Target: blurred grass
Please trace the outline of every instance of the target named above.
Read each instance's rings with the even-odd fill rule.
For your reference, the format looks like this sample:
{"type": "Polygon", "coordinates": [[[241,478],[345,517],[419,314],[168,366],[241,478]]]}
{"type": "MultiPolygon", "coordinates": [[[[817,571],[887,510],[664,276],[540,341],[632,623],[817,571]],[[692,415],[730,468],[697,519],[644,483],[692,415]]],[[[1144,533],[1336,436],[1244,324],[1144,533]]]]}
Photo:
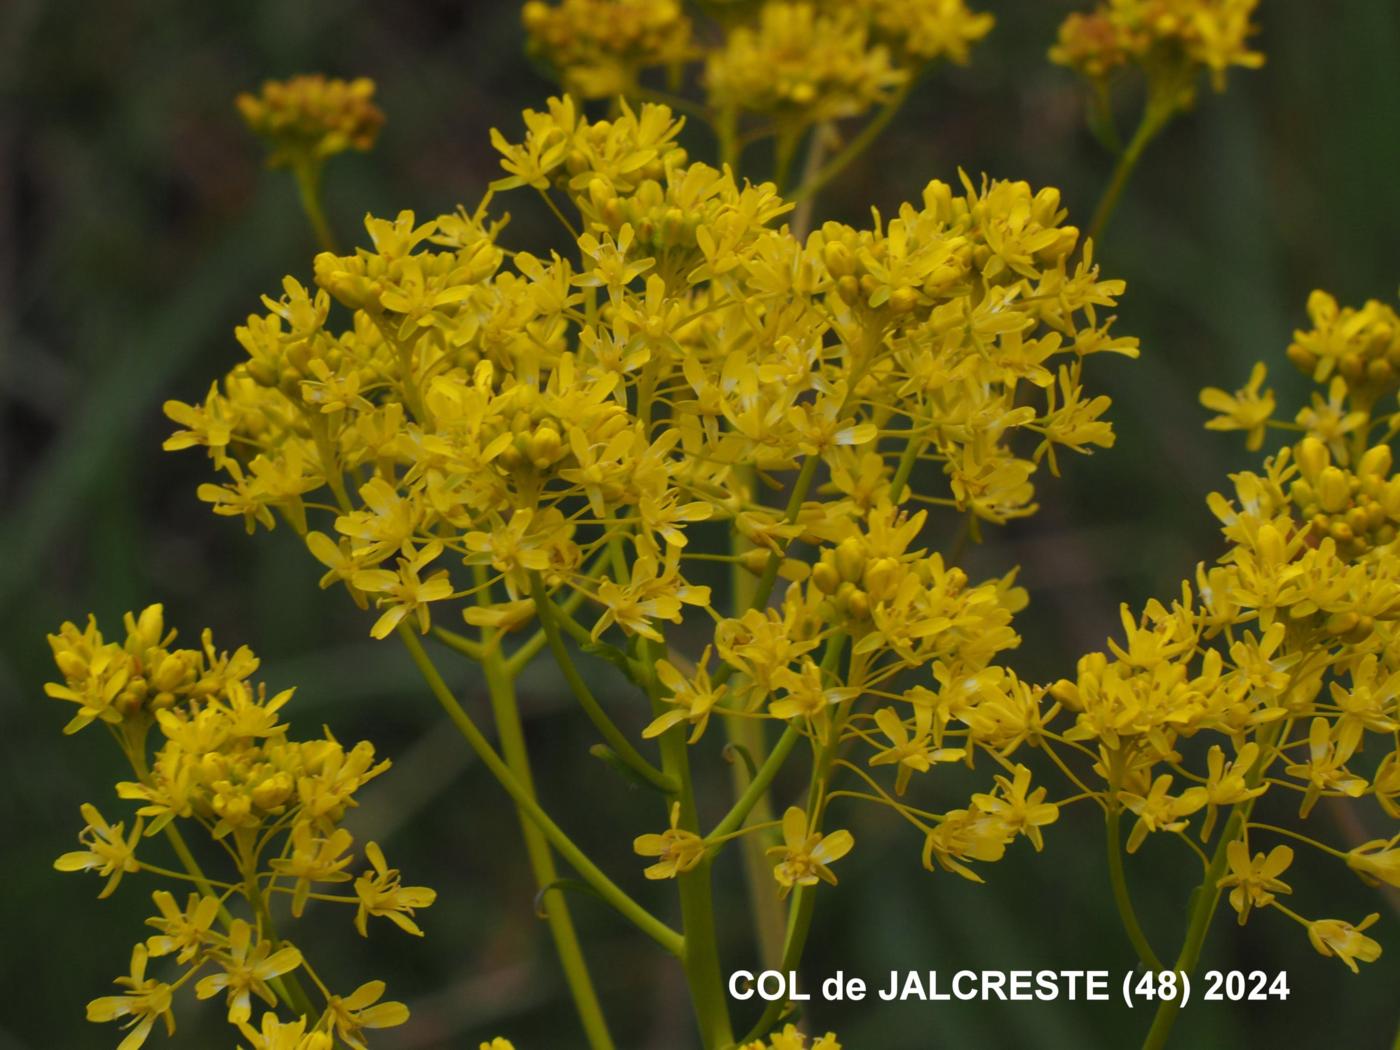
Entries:
{"type": "MultiPolygon", "coordinates": [[[[55,876],[48,865],[77,832],[79,801],[107,799],[118,770],[103,738],[59,736],[63,715],[41,693],[50,670],[42,633],[92,610],[111,623],[126,609],[160,599],[189,638],[207,623],[225,643],[254,645],[272,682],[301,685],[291,717],[306,730],[327,721],[341,738],[369,737],[400,764],[357,818],[375,834],[392,835],[396,863],[443,891],[422,943],[381,933],[363,943],[338,916],[315,916],[333,975],[345,982],[381,975],[415,1008],[415,1023],[382,1046],[457,1046],[508,1029],[522,1048],[577,1046],[565,995],[532,912],[530,883],[510,813],[489,777],[459,756],[398,650],[372,645],[350,603],[315,589],[316,571],[285,532],[250,539],[193,499],[204,463],[161,453],[163,399],[197,397],[237,356],[230,329],[287,270],[306,274],[312,248],[288,181],[260,170],[257,149],[234,120],[231,96],[265,77],[310,70],[375,76],[390,122],[375,155],[338,162],[328,175],[329,210],[347,234],[363,213],[434,212],[474,199],[497,169],[485,135],[552,91],[522,59],[513,3],[187,5],[164,0],[13,0],[0,7],[0,698],[0,815],[7,833],[0,982],[13,996],[0,1015],[0,1047],[108,1047],[112,1034],[82,1020],[82,1007],[123,965],[146,908],[139,877],[112,901],[95,902],[90,881],[55,876]]],[[[1242,383],[1254,359],[1270,360],[1283,401],[1302,392],[1280,355],[1311,287],[1326,286],[1346,301],[1395,295],[1400,234],[1400,18],[1393,3],[1264,4],[1264,71],[1239,74],[1156,144],[1099,252],[1108,272],[1128,279],[1119,325],[1143,338],[1143,360],[1093,362],[1116,402],[1117,448],[1066,464],[1066,477],[1042,489],[1043,512],[972,553],[977,572],[1020,564],[1033,597],[1016,666],[1032,678],[1058,677],[1116,626],[1118,602],[1176,593],[1180,578],[1219,549],[1203,496],[1252,460],[1235,441],[1200,430],[1199,387],[1242,383]]],[[[836,894],[823,895],[809,972],[881,975],[892,968],[1124,968],[1132,960],[1106,902],[1099,823],[1082,810],[1053,828],[1043,856],[1016,849],[981,888],[918,868],[917,846],[895,826],[869,825],[836,894]]],[[[1071,80],[1042,57],[1066,4],[1000,0],[998,28],[967,68],[935,76],[873,149],[818,201],[816,215],[864,223],[871,203],[887,214],[933,177],[953,179],[958,168],[1059,186],[1074,217],[1088,216],[1110,165],[1081,127],[1081,100],[1071,80]]],[[[1188,1008],[1178,1045],[1386,1047],[1394,1032],[1399,922],[1387,911],[1378,934],[1393,950],[1360,979],[1312,952],[1300,932],[1267,917],[1240,933],[1222,916],[1208,948],[1207,965],[1290,969],[1295,994],[1286,1005],[1188,1008]]],[[[851,1050],[875,1046],[1075,1047],[1136,1045],[1148,1019],[1117,1004],[813,1006],[813,1021],[838,1028],[851,1050]]],[[[545,671],[521,685],[546,801],[612,871],[635,871],[626,843],[656,808],[586,756],[587,731],[545,671]]],[[[682,986],[599,907],[575,906],[624,1046],[682,1050],[692,1038],[682,986]]],[[[1145,925],[1165,952],[1177,940],[1190,872],[1175,851],[1150,843],[1130,867],[1145,925]]],[[[1356,918],[1383,903],[1330,865],[1307,864],[1295,880],[1304,910],[1356,918]]],[[[225,1026],[185,1009],[178,1045],[224,1045],[225,1026]]],[[[728,932],[727,961],[751,964],[739,919],[728,932]]],[[[522,214],[510,232],[528,242],[541,229],[522,214]]],[[[454,676],[473,705],[483,701],[464,670],[454,676]]],[[[665,889],[638,890],[665,910],[665,889]]]]}

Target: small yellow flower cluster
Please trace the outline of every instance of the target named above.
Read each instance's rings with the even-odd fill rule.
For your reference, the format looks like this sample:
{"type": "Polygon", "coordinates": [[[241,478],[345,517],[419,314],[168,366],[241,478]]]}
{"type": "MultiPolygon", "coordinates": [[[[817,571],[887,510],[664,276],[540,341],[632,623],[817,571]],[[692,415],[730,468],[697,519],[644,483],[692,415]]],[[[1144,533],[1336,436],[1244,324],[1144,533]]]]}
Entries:
{"type": "Polygon", "coordinates": [[[698,55],[692,36],[692,27],[678,0],[563,0],[555,6],[540,0],[531,0],[522,7],[522,21],[528,36],[528,49],[552,69],[569,92],[584,99],[607,98],[635,91],[641,71],[660,66],[676,68],[698,55]]]}
{"type": "Polygon", "coordinates": [[[1151,833],[1185,834],[1191,817],[1202,812],[1201,839],[1209,840],[1221,808],[1232,814],[1217,841],[1215,874],[1243,923],[1253,907],[1273,907],[1304,925],[1316,949],[1354,965],[1378,957],[1381,947],[1362,933],[1375,915],[1354,926],[1338,920],[1307,921],[1276,899],[1291,890],[1279,877],[1290,866],[1294,851],[1281,843],[1267,853],[1251,850],[1256,837],[1279,834],[1302,840],[1345,862],[1366,881],[1400,885],[1400,834],[1341,850],[1249,818],[1258,800],[1292,793],[1304,818],[1321,798],[1373,798],[1391,819],[1400,818],[1400,696],[1400,563],[1394,551],[1400,528],[1400,477],[1394,476],[1390,440],[1400,429],[1397,315],[1381,303],[1341,311],[1332,297],[1318,291],[1308,303],[1315,328],[1296,334],[1287,356],[1326,390],[1290,422],[1274,419],[1276,401],[1258,364],[1247,387],[1233,395],[1213,388],[1202,393],[1203,404],[1222,414],[1206,425],[1247,432],[1249,448],[1259,448],[1269,427],[1302,432],[1301,438],[1265,461],[1263,471],[1234,474],[1234,497],[1212,494],[1211,505],[1229,546],[1217,566],[1200,568],[1175,603],[1150,602],[1139,617],[1123,610],[1124,639],[1081,659],[1075,679],[1057,682],[1048,692],[1075,720],[1063,734],[1065,744],[1095,747],[1093,776],[1105,781],[1107,806],[1124,808],[1138,817],[1126,847],[1134,852],[1151,833]],[[1204,753],[1205,770],[1193,773],[1184,763],[1180,745],[1192,738],[1216,739],[1204,753]]]}
{"type": "Polygon", "coordinates": [[[971,12],[964,0],[857,0],[857,6],[866,12],[871,22],[873,35],[879,40],[886,41],[912,64],[945,58],[958,64],[964,64],[969,60],[971,47],[991,32],[995,21],[991,14],[971,12]]]}
{"type": "Polygon", "coordinates": [[[969,11],[964,0],[769,0],[717,13],[717,24],[697,32],[676,0],[562,0],[554,4],[531,0],[521,9],[530,49],[547,64],[566,90],[583,99],[646,94],[639,76],[647,69],[665,67],[677,84],[687,63],[701,62],[711,111],[732,119],[743,111],[765,115],[791,133],[818,122],[857,115],[885,102],[924,64],[942,59],[965,64],[972,47],[992,29],[992,16],[969,11]]]}
{"type": "Polygon", "coordinates": [[[766,1038],[744,1043],[738,1050],[842,1050],[835,1033],[827,1032],[824,1036],[810,1040],[792,1024],[788,1024],[779,1032],[773,1032],[766,1038]]]}
{"type": "Polygon", "coordinates": [[[92,618],[83,630],[68,622],[49,640],[64,681],[47,686],[48,695],[80,706],[66,733],[100,720],[109,726],[137,779],[116,785],[119,797],[141,803],[129,837],[122,822],[110,825],[91,804],[84,804],[83,850],[66,853],[54,865],[61,871],[93,871],[108,878],[99,896],[112,894],[124,874],[144,871],[190,884],[191,892],[183,905],[167,890],[153,892],[157,914],[147,922],[158,932],[133,949],[130,974],[117,980],[124,993],[95,1000],[87,1008],[90,1021],[125,1020],[131,1028],[122,1050],[138,1048],[158,1019],[173,1031],[172,996],[192,980],[197,999],[226,995],[229,1019],[255,1047],[330,1050],[334,1036],[351,1047],[364,1047],[363,1030],[401,1024],[408,1016],[403,1003],[381,1002],[384,984],[373,980],[344,998],[329,994],[299,949],[276,936],[270,904],[280,894],[290,898],[290,916],[299,918],[310,899],[356,905],[355,927],[364,935],[368,916],[385,916],[409,933],[421,934],[411,915],[434,901],[433,890],[404,886],[373,841],[363,847],[371,869],[355,878],[352,833],[339,825],[361,786],[388,768],[366,741],[348,750],[327,733],[323,740],[294,741],[279,718],[292,690],[268,696],[265,687],[250,682],[260,663],[245,646],[232,654],[216,650],[207,630],[200,649],[174,649],[175,633],[164,628],[163,609],[157,604],[126,618],[126,640],[107,642],[92,618]],[[231,882],[207,877],[178,830],[198,826],[212,841],[237,873],[231,882]],[[141,840],[164,830],[184,872],[157,866],[136,855],[141,840]],[[254,996],[272,1007],[285,1006],[296,1019],[286,1023],[270,1010],[257,1031],[250,1025],[254,996]],[[168,982],[146,976],[149,960],[170,957],[182,970],[168,982]],[[314,1010],[295,973],[305,972],[325,998],[324,1010],[314,1010]],[[353,881],[354,896],[330,894],[324,887],[353,881]],[[248,918],[234,917],[229,903],[237,895],[247,906],[248,918]],[[146,741],[152,728],[163,738],[152,759],[146,741]]]}
{"type": "Polygon", "coordinates": [[[246,93],[237,96],[236,103],[249,128],[270,145],[268,165],[276,167],[321,160],[347,150],[367,151],[372,147],[384,120],[383,112],[372,102],[375,87],[374,82],[364,77],[348,81],[316,75],[295,76],[285,81],[266,81],[258,96],[246,93]]]}
{"type": "Polygon", "coordinates": [[[888,48],[870,41],[867,15],[855,4],[819,5],[815,3],[774,1],[761,5],[755,25],[740,25],[730,32],[724,46],[708,56],[705,77],[710,103],[719,110],[746,110],[771,115],[774,119],[798,126],[857,115],[887,100],[893,90],[909,76],[909,71],[897,67],[888,48]]]}
{"type": "Polygon", "coordinates": [[[1091,80],[1101,81],[1127,65],[1139,66],[1149,77],[1192,78],[1196,70],[1208,70],[1215,90],[1222,90],[1229,67],[1259,68],[1265,57],[1247,46],[1247,40],[1255,31],[1251,19],[1259,0],[1102,0],[1091,13],[1071,13],[1060,27],[1058,43],[1049,51],[1052,61],[1072,68],[1091,80]]]}

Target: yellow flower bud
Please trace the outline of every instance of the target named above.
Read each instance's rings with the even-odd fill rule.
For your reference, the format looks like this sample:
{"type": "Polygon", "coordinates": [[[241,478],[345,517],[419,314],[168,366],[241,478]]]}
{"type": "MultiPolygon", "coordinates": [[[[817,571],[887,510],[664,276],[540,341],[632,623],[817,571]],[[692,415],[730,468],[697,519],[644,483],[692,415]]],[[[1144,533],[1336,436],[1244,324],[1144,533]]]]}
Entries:
{"type": "Polygon", "coordinates": [[[1318,476],[1318,492],[1320,504],[1325,511],[1336,514],[1348,505],[1350,492],[1345,472],[1334,466],[1328,466],[1318,476]]]}

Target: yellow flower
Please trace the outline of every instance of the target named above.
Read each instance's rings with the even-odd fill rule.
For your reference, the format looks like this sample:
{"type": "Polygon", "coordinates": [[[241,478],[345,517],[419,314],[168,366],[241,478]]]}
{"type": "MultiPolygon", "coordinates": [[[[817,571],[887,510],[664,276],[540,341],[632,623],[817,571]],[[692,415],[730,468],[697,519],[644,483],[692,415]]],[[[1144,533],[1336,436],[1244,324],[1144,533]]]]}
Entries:
{"type": "Polygon", "coordinates": [[[292,1022],[282,1023],[274,1012],[265,1012],[260,1030],[254,1030],[245,1022],[238,1026],[250,1043],[251,1050],[332,1050],[333,1038],[332,1033],[315,1030],[307,1032],[308,1020],[303,1016],[292,1022]]]}
{"type": "Polygon", "coordinates": [[[420,632],[427,633],[430,624],[429,603],[453,597],[453,587],[448,571],[441,570],[424,579],[420,579],[420,572],[443,552],[442,542],[433,540],[418,550],[405,542],[403,555],[397,559],[397,570],[366,569],[355,572],[351,580],[353,586],[363,592],[382,594],[375,602],[386,610],[371,628],[371,636],[380,639],[387,637],[406,616],[415,614],[420,632]]]}
{"type": "Polygon", "coordinates": [[[377,1029],[399,1026],[409,1019],[409,1011],[404,1003],[396,1001],[380,1001],[386,988],[385,982],[376,980],[367,982],[345,997],[332,996],[327,1000],[326,1012],[339,1038],[355,1050],[366,1050],[363,1034],[364,1028],[377,1029]]]}
{"type": "Polygon", "coordinates": [[[1354,926],[1349,922],[1334,919],[1310,921],[1307,925],[1309,938],[1315,949],[1324,956],[1340,958],[1354,973],[1359,972],[1356,962],[1375,962],[1382,953],[1381,945],[1362,933],[1379,919],[1379,913],[1371,913],[1359,924],[1354,926]]]}
{"type": "Polygon", "coordinates": [[[289,837],[290,856],[273,860],[272,869],[280,874],[294,879],[291,912],[294,917],[299,917],[302,913],[313,882],[345,882],[352,877],[343,869],[351,863],[353,856],[346,854],[352,843],[352,834],[344,828],[338,828],[326,837],[317,836],[310,821],[296,823],[289,837]]]}
{"type": "Polygon", "coordinates": [[[260,939],[255,941],[253,928],[244,920],[234,920],[229,929],[226,949],[211,953],[223,972],[203,977],[195,987],[198,999],[207,999],[223,991],[227,992],[228,1020],[235,1025],[247,1021],[251,1015],[251,996],[256,995],[270,1006],[276,1007],[277,1000],[267,982],[300,966],[303,957],[296,948],[288,946],[274,951],[272,942],[260,939]]]}
{"type": "Polygon", "coordinates": [[[436,891],[426,887],[401,887],[398,869],[388,869],[381,848],[374,841],[365,845],[365,853],[373,868],[373,873],[367,872],[357,877],[354,887],[359,904],[354,924],[362,936],[367,936],[366,920],[369,915],[385,916],[406,932],[416,936],[423,936],[422,931],[411,917],[416,909],[430,907],[436,899],[436,891]]]}
{"type": "Polygon", "coordinates": [[[175,1023],[171,1009],[172,989],[168,984],[146,977],[148,954],[144,945],[138,943],[132,950],[130,975],[117,978],[115,983],[129,989],[121,995],[102,997],[91,1001],[87,1007],[87,1020],[94,1022],[105,1022],[129,1017],[124,1027],[131,1029],[118,1046],[118,1050],[136,1050],[144,1044],[156,1020],[163,1019],[168,1035],[174,1035],[175,1023]]]}
{"type": "Polygon", "coordinates": [[[1292,864],[1294,851],[1286,845],[1275,846],[1268,854],[1258,853],[1251,856],[1248,846],[1242,840],[1231,840],[1225,848],[1230,871],[1216,883],[1219,888],[1231,887],[1229,899],[1238,916],[1239,925],[1244,925],[1252,908],[1269,906],[1279,893],[1291,893],[1291,887],[1277,877],[1292,864]]]}
{"type": "Polygon", "coordinates": [[[1010,832],[1024,834],[1038,852],[1043,848],[1043,839],[1040,828],[1058,820],[1059,809],[1055,804],[1044,801],[1048,789],[1040,787],[1030,791],[1031,772],[1028,767],[1018,764],[1014,770],[1014,780],[998,774],[994,778],[1001,795],[974,794],[971,799],[976,808],[1002,822],[1010,832]]]}
{"type": "Polygon", "coordinates": [[[664,702],[673,705],[672,709],[664,712],[643,729],[642,736],[648,739],[659,736],[674,725],[688,721],[694,726],[689,742],[694,744],[704,732],[714,707],[722,700],[727,691],[727,685],[712,685],[707,666],[712,649],[706,647],[692,677],[683,676],[668,660],[657,660],[654,669],[658,680],[671,694],[663,698],[664,702]]]}
{"type": "Polygon", "coordinates": [[[1263,363],[1256,363],[1245,386],[1231,395],[1218,388],[1205,388],[1200,395],[1200,401],[1203,406],[1221,414],[1205,423],[1208,429],[1225,431],[1242,430],[1247,432],[1246,447],[1251,451],[1257,451],[1262,445],[1268,424],[1277,405],[1271,390],[1259,391],[1266,376],[1266,369],[1263,363]]]}
{"type": "Polygon", "coordinates": [[[706,845],[699,835],[678,826],[680,815],[680,802],[672,805],[669,829],[661,834],[645,834],[637,837],[633,843],[634,852],[641,856],[660,858],[658,862],[646,868],[644,874],[649,880],[672,878],[695,867],[705,857],[706,845]]]}
{"type": "Polygon", "coordinates": [[[1119,793],[1123,803],[1138,819],[1129,835],[1126,845],[1127,852],[1135,853],[1149,832],[1165,831],[1174,832],[1183,830],[1187,824],[1186,817],[1204,806],[1208,800],[1206,790],[1201,787],[1189,788],[1179,796],[1168,795],[1173,779],[1171,774],[1161,774],[1153,782],[1147,796],[1125,791],[1119,793]]]}
{"type": "Polygon", "coordinates": [[[933,745],[932,735],[933,709],[925,705],[916,705],[915,710],[915,723],[912,735],[904,721],[893,708],[882,708],[873,715],[877,725],[891,743],[868,759],[871,766],[893,764],[897,766],[895,789],[897,795],[904,795],[912,773],[929,771],[934,763],[942,761],[956,761],[965,757],[966,749],[937,747],[933,745]]]}
{"type": "Polygon", "coordinates": [[[809,831],[807,814],[800,808],[794,806],[787,809],[781,822],[785,845],[768,848],[767,854],[781,858],[774,870],[774,876],[779,885],[779,897],[785,897],[796,886],[811,886],[822,880],[834,885],[838,882],[828,866],[845,856],[854,845],[854,839],[849,831],[841,830],[824,834],[816,831],[809,831]]]}
{"type": "Polygon", "coordinates": [[[1346,855],[1347,864],[1369,881],[1375,883],[1383,883],[1400,888],[1400,850],[1393,840],[1380,839],[1368,842],[1349,851],[1346,855]]]}
{"type": "Polygon", "coordinates": [[[218,898],[190,892],[184,910],[176,905],[174,897],[168,891],[158,890],[152,896],[160,915],[146,920],[147,924],[163,932],[147,939],[146,946],[151,957],[160,957],[179,951],[175,961],[181,964],[190,963],[206,946],[221,943],[222,937],[211,932],[211,926],[219,910],[220,902],[218,898]]]}
{"type": "Polygon", "coordinates": [[[89,849],[62,854],[54,863],[55,869],[63,872],[93,870],[109,878],[98,897],[105,898],[115,891],[124,873],[140,871],[140,865],[135,856],[135,850],[143,829],[143,821],[138,818],[129,838],[124,838],[124,821],[110,826],[93,805],[85,803],[79,808],[87,824],[78,837],[89,849]]]}

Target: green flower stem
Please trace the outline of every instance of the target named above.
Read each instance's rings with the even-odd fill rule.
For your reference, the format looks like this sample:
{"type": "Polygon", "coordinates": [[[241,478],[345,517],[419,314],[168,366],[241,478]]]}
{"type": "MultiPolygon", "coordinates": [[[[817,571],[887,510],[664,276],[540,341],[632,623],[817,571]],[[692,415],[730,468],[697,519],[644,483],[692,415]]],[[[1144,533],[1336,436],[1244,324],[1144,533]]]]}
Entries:
{"type": "Polygon", "coordinates": [[[1115,903],[1127,936],[1142,963],[1151,970],[1160,971],[1164,969],[1141,927],[1130,896],[1124,869],[1121,832],[1121,807],[1116,798],[1110,798],[1105,810],[1108,869],[1115,903]]]}
{"type": "MultiPolygon", "coordinates": [[[[789,910],[789,918],[780,970],[785,973],[795,970],[799,964],[810,928],[815,904],[815,887],[799,885],[793,893],[789,910]]],[[[741,1042],[746,1043],[763,1038],[782,1017],[789,1004],[781,999],[768,1003],[759,1019],[741,1042]]]]}
{"type": "MultiPolygon", "coordinates": [[[[769,833],[746,835],[739,846],[759,958],[765,968],[775,968],[780,961],[786,924],[785,908],[773,891],[771,866],[765,851],[771,840],[769,833]]],[[[730,744],[745,751],[753,762],[765,768],[770,760],[765,723],[759,719],[725,715],[723,725],[730,744]]],[[[735,559],[731,567],[731,598],[733,615],[737,617],[752,606],[756,578],[738,559],[754,546],[739,530],[730,530],[730,553],[735,559]]],[[[732,785],[736,806],[747,805],[746,815],[751,812],[756,824],[772,820],[772,805],[766,789],[771,778],[756,787],[757,781],[747,782],[748,768],[742,761],[731,763],[732,785]]],[[[756,471],[752,465],[742,464],[735,467],[737,479],[743,483],[746,495],[753,490],[756,471]]],[[[742,814],[731,830],[737,829],[745,819],[742,814]]]]}
{"type": "MultiPolygon", "coordinates": [[[[794,971],[800,963],[814,914],[816,886],[800,885],[793,892],[780,970],[785,973],[794,971]]],[[[819,830],[821,813],[816,808],[822,798],[839,743],[840,729],[855,702],[853,697],[840,703],[829,727],[829,734],[813,765],[807,803],[809,831],[819,830]]],[[[781,1017],[787,1004],[780,999],[769,1004],[754,1027],[744,1038],[744,1042],[762,1038],[781,1017]]],[[[842,631],[832,635],[827,641],[820,664],[823,675],[834,673],[839,665],[847,635],[842,631]]]]}
{"type": "MultiPolygon", "coordinates": [[[[743,793],[725,817],[716,825],[706,838],[721,838],[738,830],[750,813],[766,796],[767,789],[802,734],[791,721],[743,793]]],[[[771,891],[772,880],[769,867],[765,864],[764,873],[766,877],[765,887],[771,891]]]]}
{"type": "MultiPolygon", "coordinates": [[[[712,897],[711,859],[707,857],[692,869],[677,876],[684,934],[684,953],[682,957],[693,1008],[705,1050],[727,1050],[734,1042],[719,957],[712,897]]],[[[679,827],[699,834],[699,823],[689,766],[685,729],[683,724],[670,727],[660,737],[663,771],[679,784],[679,827]]],[[[642,638],[640,653],[647,670],[647,687],[654,711],[659,715],[665,708],[654,669],[658,646],[642,638]]]]}
{"type": "Polygon", "coordinates": [[[679,789],[675,779],[664,774],[642,756],[604,711],[579,673],[563,640],[554,612],[554,604],[546,592],[544,583],[538,572],[530,572],[530,591],[548,643],[559,667],[579,703],[619,760],[649,783],[668,795],[675,795],[679,789]]]}
{"type": "MultiPolygon", "coordinates": [[[[1227,865],[1227,846],[1236,839],[1249,818],[1255,799],[1251,798],[1235,805],[1219,838],[1202,882],[1193,893],[1186,932],[1180,953],[1173,966],[1176,971],[1194,974],[1221,895],[1220,881],[1227,865]]],[[[1141,1050],[1163,1050],[1181,1008],[1179,995],[1170,1001],[1159,1003],[1150,1029],[1141,1050]]],[[[1287,735],[1290,721],[1277,724],[1267,740],[1262,742],[1261,755],[1245,778],[1247,788],[1254,788],[1260,783],[1274,756],[1274,745],[1287,735]]]]}
{"type": "Polygon", "coordinates": [[[398,633],[428,687],[461,734],[502,787],[540,830],[551,845],[604,900],[669,953],[679,958],[685,954],[685,942],[681,935],[654,916],[630,897],[598,868],[539,806],[532,793],[525,790],[452,693],[418,639],[407,625],[401,623],[398,633]]]}
{"type": "Polygon", "coordinates": [[[482,661],[484,654],[484,646],[451,630],[435,624],[432,628],[432,634],[446,646],[475,661],[482,661]]]}
{"type": "MultiPolygon", "coordinates": [[[[305,1016],[309,1025],[314,1026],[319,1019],[320,1013],[313,1005],[307,992],[294,971],[280,975],[268,982],[286,1002],[293,1012],[305,1016]]],[[[280,942],[271,914],[258,882],[256,856],[250,856],[244,874],[243,891],[260,923],[262,936],[275,943],[280,942]]]]}
{"type": "MultiPolygon", "coordinates": [[[[589,1045],[596,1050],[610,1050],[614,1046],[583,955],[567,902],[562,892],[556,893],[552,901],[544,902],[552,886],[556,887],[559,877],[549,843],[542,831],[521,806],[519,816],[525,846],[560,962],[589,1045]]],[[[483,646],[482,665],[506,765],[525,796],[534,801],[533,780],[513,683],[506,672],[499,648],[489,638],[483,646]]]]}
{"type": "Polygon", "coordinates": [[[1146,148],[1170,121],[1177,109],[1169,102],[1155,101],[1149,103],[1132,138],[1119,156],[1108,185],[1099,201],[1092,218],[1086,240],[1098,243],[1138,165],[1146,148]]]}
{"type": "Polygon", "coordinates": [[[312,229],[319,246],[324,251],[337,252],[335,238],[323,209],[321,201],[321,183],[322,163],[318,158],[308,157],[292,165],[302,209],[312,229]]]}
{"type": "Polygon", "coordinates": [[[920,76],[916,71],[911,74],[884,106],[850,141],[810,178],[794,190],[789,199],[795,202],[800,202],[818,192],[863,154],[868,147],[875,141],[903,106],[920,76]]]}

